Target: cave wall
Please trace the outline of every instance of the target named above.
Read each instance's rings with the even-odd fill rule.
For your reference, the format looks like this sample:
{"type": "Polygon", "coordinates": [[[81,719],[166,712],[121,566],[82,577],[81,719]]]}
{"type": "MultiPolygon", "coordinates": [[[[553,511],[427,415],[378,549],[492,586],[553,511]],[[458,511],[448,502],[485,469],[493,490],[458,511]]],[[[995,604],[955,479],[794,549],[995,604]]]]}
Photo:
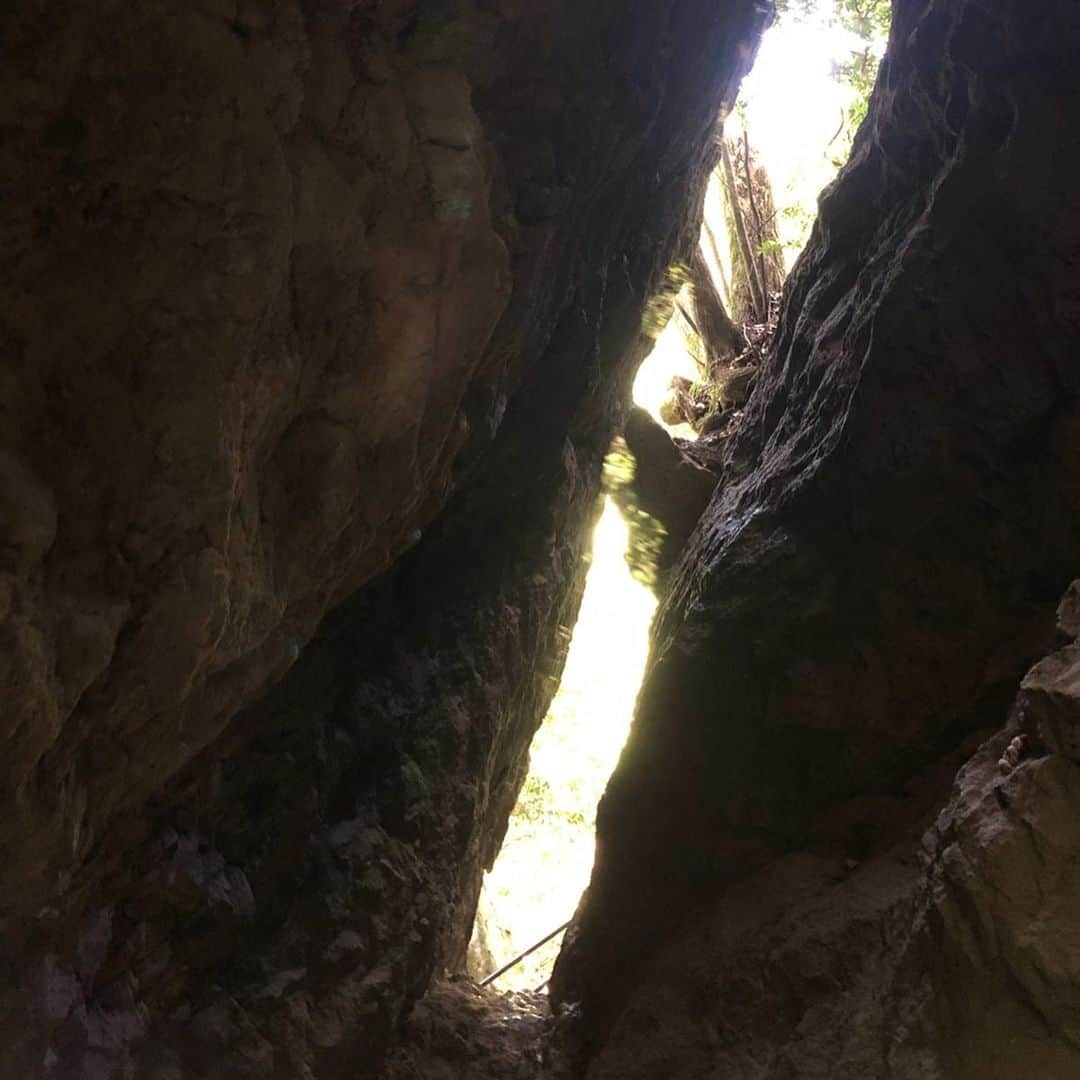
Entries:
{"type": "Polygon", "coordinates": [[[896,3],[889,51],[850,162],[820,200],[820,220],[788,283],[777,337],[739,429],[727,442],[722,480],[694,534],[654,626],[652,655],[630,740],[599,809],[596,868],[552,983],[558,1000],[578,1003],[595,1059],[589,1077],[1069,1077],[1080,1070],[1075,1028],[1059,1011],[1080,988],[1079,948],[1062,910],[1080,900],[1068,840],[1076,813],[1076,749],[1048,752],[1003,785],[994,765],[1007,739],[974,750],[1004,723],[1024,670],[1054,644],[1054,606],[1080,565],[1080,307],[1080,199],[1077,194],[1080,12],[1069,2],[906,0],[896,3]]]}
{"type": "Polygon", "coordinates": [[[692,246],[718,118],[752,59],[768,7],[749,0],[587,4],[506,0],[276,0],[272,3],[51,1],[2,11],[1,270],[8,300],[0,319],[0,682],[4,692],[0,835],[0,1033],[6,1068],[23,1077],[373,1075],[403,1013],[440,965],[456,963],[464,949],[482,867],[493,857],[524,770],[527,744],[553,693],[578,600],[601,463],[641,348],[640,313],[669,264],[692,246]]]}
{"type": "Polygon", "coordinates": [[[877,824],[874,848],[861,860],[839,846],[818,845],[781,856],[729,889],[659,953],[648,978],[635,990],[587,1072],[589,1080],[711,1076],[828,1078],[911,1077],[951,1080],[1013,1080],[1027,1075],[1062,1080],[1076,1075],[1080,1054],[1075,1018],[1080,991],[1080,953],[1075,914],[1080,878],[1075,855],[1080,838],[1076,621],[1062,629],[1060,647],[1028,672],[1004,724],[993,733],[977,733],[908,782],[875,816],[846,806],[849,819],[877,824]],[[1014,769],[1000,764],[1010,744],[1021,736],[1027,745],[1014,769]]]}

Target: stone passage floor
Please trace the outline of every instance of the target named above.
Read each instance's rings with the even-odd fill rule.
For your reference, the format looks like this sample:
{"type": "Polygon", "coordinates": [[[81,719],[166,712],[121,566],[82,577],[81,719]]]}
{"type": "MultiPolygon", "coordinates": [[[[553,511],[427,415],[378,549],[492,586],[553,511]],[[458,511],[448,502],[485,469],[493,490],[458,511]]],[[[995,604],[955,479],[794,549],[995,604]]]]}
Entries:
{"type": "Polygon", "coordinates": [[[415,1008],[407,1026],[403,1041],[388,1061],[382,1080],[571,1080],[570,1019],[551,1016],[547,995],[527,991],[502,993],[478,987],[471,979],[461,978],[437,984],[415,1008]]]}

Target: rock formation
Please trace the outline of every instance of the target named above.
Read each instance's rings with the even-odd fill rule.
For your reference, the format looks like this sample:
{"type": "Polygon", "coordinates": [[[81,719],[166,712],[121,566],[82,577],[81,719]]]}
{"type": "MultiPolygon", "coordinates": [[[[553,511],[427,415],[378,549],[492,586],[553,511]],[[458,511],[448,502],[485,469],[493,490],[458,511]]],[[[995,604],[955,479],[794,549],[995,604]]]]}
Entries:
{"type": "Polygon", "coordinates": [[[1026,679],[1024,695],[1038,697],[1037,755],[1003,777],[997,764],[1023,719],[976,750],[1004,721],[1024,670],[1054,643],[1054,604],[1080,565],[1080,326],[1077,303],[1080,202],[1076,189],[1079,13],[1074,4],[913,0],[896,6],[890,50],[851,161],[821,200],[820,219],[788,286],[776,339],[740,426],[726,444],[723,474],[656,622],[652,656],[630,741],[600,807],[595,875],[555,974],[558,999],[580,1003],[594,1058],[588,1077],[1009,1078],[1031,1075],[1061,1080],[1080,1074],[1080,1040],[1070,1012],[1080,992],[1075,819],[1080,811],[1070,650],[1042,662],[1026,679]]]}
{"type": "MultiPolygon", "coordinates": [[[[575,616],[602,463],[644,346],[640,318],[670,264],[690,255],[720,115],[751,60],[770,5],[753,0],[271,0],[44,1],[2,9],[0,217],[0,675],[4,764],[0,780],[0,1040],[4,1074],[34,1080],[374,1077],[434,972],[461,964],[482,869],[494,857],[575,616]]],[[[787,290],[777,337],[738,427],[725,438],[720,484],[684,553],[660,616],[633,737],[601,807],[596,870],[554,984],[581,1022],[592,1077],[1073,1078],[1078,1062],[1076,594],[1053,610],[1080,567],[1078,115],[1080,12],[1071,0],[898,0],[890,55],[851,163],[822,200],[821,220],[787,290]]],[[[437,998],[426,1012],[435,1057],[454,1050],[437,998]]],[[[532,1005],[517,1045],[532,1047],[547,1029],[532,1005]]],[[[475,1038],[476,1055],[509,1067],[503,1048],[475,1038]]],[[[446,993],[450,1015],[492,1009],[446,993]]]]}
{"type": "Polygon", "coordinates": [[[398,1022],[435,969],[463,952],[481,869],[493,856],[523,772],[527,744],[557,683],[566,628],[573,622],[601,463],[642,344],[640,313],[670,264],[691,248],[717,120],[751,61],[768,7],[749,0],[582,4],[476,0],[306,0],[116,3],[52,0],[1,12],[3,312],[0,316],[0,684],[4,689],[0,894],[3,1068],[18,1077],[353,1077],[374,1072],[398,1022]]]}
{"type": "Polygon", "coordinates": [[[587,1076],[625,1080],[724,1075],[756,1080],[778,1076],[819,1077],[1017,1078],[1029,1075],[1064,1080],[1080,1068],[1080,1044],[1074,1019],[1080,994],[1080,944],[1075,909],[1080,883],[1076,854],[1080,841],[1080,760],[1075,741],[1080,722],[1075,639],[1029,671],[1006,724],[982,743],[968,739],[888,798],[846,804],[837,815],[830,838],[782,856],[729,889],[664,950],[624,1010],[587,1076]],[[834,840],[855,825],[872,832],[872,849],[864,860],[834,840]],[[1014,767],[1002,772],[996,760],[1017,732],[1031,747],[1014,767]]]}

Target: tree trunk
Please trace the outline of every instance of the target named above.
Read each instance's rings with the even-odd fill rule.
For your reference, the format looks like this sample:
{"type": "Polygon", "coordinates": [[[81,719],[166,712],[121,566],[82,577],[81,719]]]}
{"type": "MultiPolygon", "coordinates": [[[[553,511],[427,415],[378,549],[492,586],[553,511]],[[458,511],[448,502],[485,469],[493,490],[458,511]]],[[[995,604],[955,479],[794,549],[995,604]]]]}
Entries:
{"type": "Polygon", "coordinates": [[[695,250],[690,266],[690,281],[692,289],[693,322],[702,342],[706,368],[705,375],[712,382],[718,369],[729,366],[746,346],[745,338],[730,318],[719,293],[703,253],[699,246],[695,250]]]}
{"type": "Polygon", "coordinates": [[[721,160],[728,208],[733,224],[739,252],[744,270],[751,301],[751,321],[764,321],[759,315],[764,312],[767,317],[767,307],[763,284],[758,277],[758,271],[748,235],[727,140],[721,141],[721,160]]]}
{"type": "Polygon", "coordinates": [[[765,249],[765,231],[762,218],[755,195],[755,174],[752,163],[750,146],[747,131],[743,129],[743,163],[746,186],[747,198],[754,222],[755,236],[754,248],[756,249],[760,284],[763,296],[764,306],[760,313],[760,322],[768,321],[769,311],[770,283],[766,266],[765,249]]]}

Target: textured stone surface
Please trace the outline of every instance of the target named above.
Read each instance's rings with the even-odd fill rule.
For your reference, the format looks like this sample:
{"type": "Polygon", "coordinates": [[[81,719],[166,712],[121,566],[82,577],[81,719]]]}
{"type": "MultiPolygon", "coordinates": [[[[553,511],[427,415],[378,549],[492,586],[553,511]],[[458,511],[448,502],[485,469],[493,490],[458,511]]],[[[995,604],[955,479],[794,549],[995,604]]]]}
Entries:
{"type": "Polygon", "coordinates": [[[1045,673],[1076,646],[1042,660],[1028,675],[1009,723],[972,754],[950,786],[948,778],[970,745],[931,766],[877,811],[877,851],[863,862],[826,847],[785,856],[730,890],[660,956],[587,1073],[590,1080],[736,1076],[752,1080],[789,1076],[817,1080],[875,1077],[1011,1080],[1028,1075],[1065,1080],[1080,1071],[1080,1035],[1075,1020],[1080,999],[1080,937],[1074,911],[1080,891],[1080,759],[1045,748],[1034,736],[1031,681],[1037,676],[1058,700],[1059,714],[1080,723],[1080,700],[1070,678],[1050,680],[1045,673]],[[996,765],[1004,745],[1021,729],[1032,735],[1033,751],[1004,777],[996,765]]]}
{"type": "MultiPolygon", "coordinates": [[[[761,14],[751,0],[576,4],[566,0],[279,0],[264,4],[52,0],[0,12],[0,270],[7,300],[0,318],[0,800],[0,1042],[10,1075],[68,1080],[372,1076],[433,972],[461,961],[479,883],[522,777],[528,741],[554,688],[577,598],[601,463],[641,343],[640,311],[671,259],[688,252],[716,117],[751,54],[761,14]]],[[[558,974],[557,990],[580,1003],[595,1076],[1070,1078],[1078,1073],[1076,643],[1051,654],[1055,604],[1080,563],[1077,119],[1080,14],[1068,0],[904,0],[870,119],[793,278],[775,346],[737,432],[724,440],[723,479],[663,608],[635,732],[601,810],[596,877],[558,974]],[[1005,773],[997,762],[1019,731],[1030,751],[1005,773]],[[1037,656],[1006,729],[998,729],[1023,672],[1037,656]]],[[[1058,637],[1075,638],[1075,588],[1060,607],[1058,637]]]]}
{"type": "Polygon", "coordinates": [[[640,313],[670,262],[690,250],[717,117],[751,58],[764,12],[749,0],[577,5],[451,0],[94,3],[60,0],[2,10],[0,265],[8,301],[0,318],[0,676],[3,691],[0,841],[0,1032],[7,1068],[19,1076],[327,1077],[371,1074],[406,1008],[439,965],[461,958],[482,867],[493,855],[523,772],[527,743],[556,685],[566,627],[573,621],[602,459],[641,346],[640,313]]]}
{"type": "Polygon", "coordinates": [[[400,1047],[393,1052],[382,1080],[459,1080],[462,1076],[480,1080],[570,1080],[574,1075],[572,1057],[561,1045],[559,1025],[549,1013],[547,996],[530,992],[497,993],[493,988],[479,989],[468,979],[437,985],[412,1014],[400,1047]]]}
{"type": "MultiPolygon", "coordinates": [[[[1075,185],[1080,13],[1073,3],[923,1],[897,4],[890,54],[851,162],[822,199],[820,221],[789,285],[775,343],[738,431],[726,443],[725,473],[658,616],[650,664],[632,735],[599,810],[597,867],[553,984],[561,999],[582,1002],[588,1035],[600,1045],[617,1022],[624,1070],[598,1065],[598,1076],[679,1076],[681,1065],[647,1065],[659,1022],[631,1012],[648,999],[677,993],[670,969],[655,973],[666,946],[706,954],[710,980],[699,1000],[719,999],[737,1018],[718,1035],[699,1032],[684,998],[663,1014],[709,1044],[684,1075],[706,1075],[702,1062],[728,1061],[732,1076],[1017,1076],[1018,1058],[1005,1053],[1008,1038],[1026,1039],[1043,1016],[1043,1075],[1063,1078],[1076,1072],[1071,1037],[1049,1002],[1071,1000],[1073,974],[1034,957],[1022,980],[1004,933],[1023,941],[1037,921],[1028,899],[1013,913],[990,893],[1016,868],[979,829],[995,803],[984,791],[1005,743],[968,767],[939,842],[980,870],[958,869],[960,895],[932,909],[942,923],[928,940],[957,963],[939,967],[935,949],[904,960],[931,974],[924,1016],[941,1028],[928,1057],[889,1058],[906,1015],[891,1014],[870,1037],[840,1007],[820,1022],[812,1005],[864,969],[852,944],[912,915],[911,879],[886,877],[846,915],[832,912],[825,881],[840,868],[884,854],[904,829],[919,831],[946,799],[950,777],[919,814],[906,792],[971,733],[999,726],[1025,669],[1053,643],[1054,608],[1080,563],[1078,252],[1080,205],[1075,185]],[[842,1041],[870,1040],[845,1073],[821,1065],[842,1041]],[[800,913],[816,894],[829,909],[820,934],[802,932],[800,913]],[[691,929],[704,919],[723,939],[715,948],[691,929]],[[1041,976],[1052,989],[1032,1008],[1030,984],[1041,976]],[[983,928],[966,947],[961,917],[983,928]],[[748,920],[732,931],[724,916],[734,908],[748,920]],[[819,1028],[832,1049],[808,1049],[819,1028]]],[[[1001,837],[1043,851],[1061,896],[1076,886],[1052,823],[1072,805],[1073,765],[1058,756],[1019,769],[999,786],[1019,807],[1001,837]],[[1037,836],[1023,836],[1030,815],[1040,816],[1037,836]]],[[[1047,711],[1048,744],[1066,750],[1065,722],[1047,711]]],[[[947,895],[954,886],[945,863],[929,879],[947,895]]]]}
{"type": "Polygon", "coordinates": [[[11,611],[5,625],[4,892],[34,905],[45,901],[72,862],[91,850],[111,816],[145,796],[220,733],[239,707],[282,675],[329,605],[385,567],[448,495],[453,463],[473,424],[462,407],[511,290],[510,253],[493,220],[494,163],[460,67],[433,26],[426,34],[409,4],[66,4],[10,7],[0,19],[4,47],[3,272],[10,301],[3,317],[4,501],[12,534],[4,570],[11,611]],[[469,210],[448,221],[437,199],[452,197],[469,210]]]}

